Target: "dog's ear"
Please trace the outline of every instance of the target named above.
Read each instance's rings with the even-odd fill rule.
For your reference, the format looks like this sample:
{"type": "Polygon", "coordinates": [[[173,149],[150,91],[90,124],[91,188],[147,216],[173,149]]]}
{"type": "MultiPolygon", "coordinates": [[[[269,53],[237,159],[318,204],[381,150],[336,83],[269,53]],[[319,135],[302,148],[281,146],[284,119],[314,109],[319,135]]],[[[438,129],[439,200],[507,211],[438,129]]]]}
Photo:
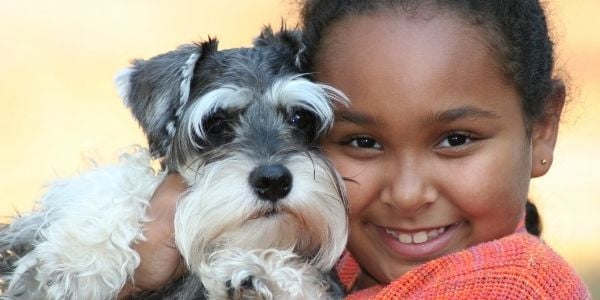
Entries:
{"type": "Polygon", "coordinates": [[[120,72],[115,80],[121,96],[125,104],[130,108],[133,115],[139,122],[147,137],[151,153],[156,158],[162,158],[167,154],[176,130],[178,120],[189,97],[195,66],[205,57],[217,51],[217,39],[210,39],[206,42],[181,46],[175,50],[146,60],[134,60],[131,67],[120,72]]]}
{"type": "Polygon", "coordinates": [[[287,29],[284,23],[282,22],[281,28],[278,32],[274,32],[270,26],[265,26],[258,37],[255,38],[253,44],[255,47],[270,46],[278,45],[290,52],[294,57],[295,66],[300,69],[300,57],[305,48],[302,38],[302,34],[300,30],[291,29],[287,29]]]}

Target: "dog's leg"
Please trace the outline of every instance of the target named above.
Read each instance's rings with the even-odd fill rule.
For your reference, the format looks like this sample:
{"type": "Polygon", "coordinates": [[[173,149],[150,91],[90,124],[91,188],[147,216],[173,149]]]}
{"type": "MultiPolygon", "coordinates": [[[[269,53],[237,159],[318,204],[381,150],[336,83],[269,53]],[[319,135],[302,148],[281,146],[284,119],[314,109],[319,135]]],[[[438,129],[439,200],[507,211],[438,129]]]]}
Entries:
{"type": "Polygon", "coordinates": [[[193,274],[189,274],[159,289],[160,290],[149,292],[139,292],[127,298],[126,300],[206,300],[206,291],[198,277],[193,274]]]}
{"type": "Polygon", "coordinates": [[[0,296],[6,292],[11,275],[13,273],[19,259],[31,251],[33,247],[32,244],[36,230],[35,230],[40,222],[34,218],[18,218],[11,224],[0,224],[0,296]],[[26,224],[21,221],[29,222],[26,224]]]}
{"type": "MultiPolygon", "coordinates": [[[[53,184],[42,200],[42,210],[27,216],[17,223],[29,224],[27,231],[29,236],[33,237],[29,244],[34,248],[18,261],[6,295],[28,299],[38,298],[55,299],[114,299],[139,263],[139,256],[130,246],[135,241],[143,238],[141,227],[149,200],[157,186],[162,180],[162,175],[157,176],[149,165],[149,155],[145,152],[139,151],[132,154],[126,154],[121,157],[122,163],[118,166],[96,169],[72,179],[60,181],[53,184]]],[[[13,228],[18,232],[24,232],[23,228],[13,228]]]]}
{"type": "Polygon", "coordinates": [[[329,287],[322,273],[316,268],[310,265],[291,251],[285,251],[272,249],[248,251],[227,249],[218,251],[212,254],[207,265],[200,269],[200,276],[210,299],[329,299],[330,295],[328,291],[329,287]]]}

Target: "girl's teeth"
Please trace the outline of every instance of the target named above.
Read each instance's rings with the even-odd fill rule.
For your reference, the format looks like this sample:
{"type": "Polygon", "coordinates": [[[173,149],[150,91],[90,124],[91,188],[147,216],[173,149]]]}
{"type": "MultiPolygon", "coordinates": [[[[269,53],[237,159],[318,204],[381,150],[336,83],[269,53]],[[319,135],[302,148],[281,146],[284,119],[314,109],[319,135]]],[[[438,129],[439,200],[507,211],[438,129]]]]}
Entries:
{"type": "Polygon", "coordinates": [[[427,232],[427,236],[430,238],[433,238],[438,236],[439,234],[438,230],[436,229],[432,230],[431,230],[427,232]]]}
{"type": "Polygon", "coordinates": [[[402,243],[408,244],[412,243],[413,239],[414,238],[411,235],[407,234],[400,233],[402,234],[398,234],[398,240],[402,243]]]}
{"type": "Polygon", "coordinates": [[[388,229],[385,229],[387,233],[397,238],[400,243],[407,244],[421,244],[426,242],[431,239],[435,238],[441,234],[446,231],[446,227],[442,227],[440,228],[427,231],[423,231],[417,232],[413,234],[401,233],[388,229]]]}
{"type": "Polygon", "coordinates": [[[413,235],[412,239],[415,244],[420,244],[425,242],[429,239],[428,238],[427,232],[423,231],[419,232],[418,232],[413,235]]]}

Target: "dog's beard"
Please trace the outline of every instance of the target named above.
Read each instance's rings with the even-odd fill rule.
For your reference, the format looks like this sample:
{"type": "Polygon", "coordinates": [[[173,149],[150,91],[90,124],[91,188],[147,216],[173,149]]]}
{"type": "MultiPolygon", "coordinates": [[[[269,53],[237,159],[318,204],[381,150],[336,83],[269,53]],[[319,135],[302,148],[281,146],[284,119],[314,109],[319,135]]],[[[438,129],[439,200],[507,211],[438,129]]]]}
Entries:
{"type": "Polygon", "coordinates": [[[293,187],[289,194],[284,198],[274,202],[258,199],[248,182],[248,175],[256,166],[244,157],[232,157],[205,165],[199,173],[183,174],[192,185],[189,191],[178,204],[175,219],[175,231],[176,243],[191,270],[195,270],[208,264],[210,255],[215,252],[226,248],[247,250],[272,248],[292,251],[322,271],[332,268],[346,243],[347,227],[346,209],[338,176],[326,162],[317,155],[305,152],[291,156],[284,165],[293,173],[293,187]]]}

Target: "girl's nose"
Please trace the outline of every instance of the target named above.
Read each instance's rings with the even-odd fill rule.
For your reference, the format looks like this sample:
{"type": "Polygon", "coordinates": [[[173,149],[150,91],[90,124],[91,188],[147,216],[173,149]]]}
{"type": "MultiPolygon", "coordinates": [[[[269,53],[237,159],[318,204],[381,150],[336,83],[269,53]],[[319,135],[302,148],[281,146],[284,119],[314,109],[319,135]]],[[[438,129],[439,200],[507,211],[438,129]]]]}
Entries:
{"type": "Polygon", "coordinates": [[[395,208],[401,213],[413,213],[435,202],[437,194],[432,181],[432,177],[427,167],[413,160],[404,160],[403,162],[390,165],[386,174],[381,192],[380,200],[385,203],[395,208]]]}

